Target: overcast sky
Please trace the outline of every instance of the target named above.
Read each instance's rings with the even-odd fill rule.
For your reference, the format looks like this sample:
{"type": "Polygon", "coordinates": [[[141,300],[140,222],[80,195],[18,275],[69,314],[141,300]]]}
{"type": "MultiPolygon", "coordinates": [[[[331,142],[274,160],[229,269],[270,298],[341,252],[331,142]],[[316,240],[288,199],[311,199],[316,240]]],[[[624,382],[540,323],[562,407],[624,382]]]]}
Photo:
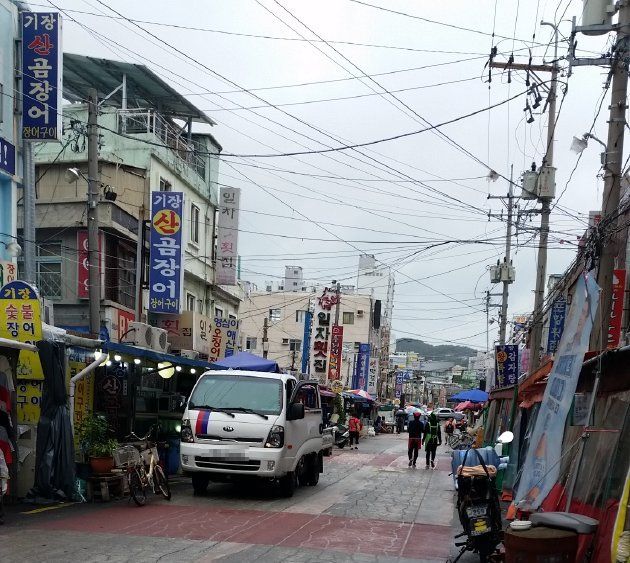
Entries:
{"type": "MultiPolygon", "coordinates": [[[[505,221],[487,218],[487,211],[506,212],[500,201],[486,198],[507,193],[506,181],[487,182],[488,166],[506,177],[513,163],[516,180],[533,161],[540,165],[545,148],[547,114],[534,109],[534,123],[526,124],[525,73],[493,71],[489,89],[487,55],[494,44],[501,62],[514,53],[516,62],[527,62],[531,50],[535,64],[553,58],[551,27],[540,27],[540,20],[559,21],[563,38],[570,34],[570,17],[580,15],[581,1],[455,0],[449,2],[370,0],[365,2],[418,17],[389,13],[351,0],[204,0],[192,1],[52,0],[65,14],[64,51],[145,64],[217,121],[212,131],[228,154],[255,155],[317,150],[383,139],[423,129],[475,112],[479,113],[439,128],[460,147],[434,132],[424,132],[354,150],[288,157],[225,156],[220,167],[220,183],[242,187],[240,253],[243,257],[242,277],[260,283],[282,277],[285,264],[303,266],[306,278],[326,282],[336,279],[353,283],[360,251],[375,253],[380,262],[394,267],[397,282],[393,330],[397,337],[417,337],[434,344],[446,341],[486,348],[486,319],[481,300],[490,285],[486,266],[504,255],[505,221]],[[140,23],[152,36],[112,12],[111,7],[127,18],[152,22],[140,23]],[[487,111],[488,107],[515,96],[514,100],[487,111]],[[465,239],[479,242],[431,245],[465,239]]],[[[584,231],[588,210],[600,208],[602,181],[598,178],[600,146],[591,142],[564,194],[563,190],[577,157],[568,150],[573,135],[581,136],[591,126],[603,93],[604,70],[580,66],[571,77],[561,76],[559,103],[568,84],[559,119],[555,147],[559,204],[552,214],[548,273],[561,273],[575,255],[576,237],[584,231]]],[[[537,237],[530,231],[521,231],[514,240],[517,282],[511,286],[509,316],[532,310],[537,237]]],[[[603,53],[609,44],[609,37],[579,38],[580,48],[603,53]]],[[[593,133],[605,140],[608,92],[593,133]]],[[[560,42],[559,55],[567,55],[567,41],[560,42]]],[[[34,10],[50,8],[44,0],[33,5],[34,10]]],[[[537,225],[540,216],[533,216],[528,226],[537,225]]],[[[497,336],[493,323],[489,342],[497,336]]],[[[521,200],[520,208],[535,206],[521,200]]]]}

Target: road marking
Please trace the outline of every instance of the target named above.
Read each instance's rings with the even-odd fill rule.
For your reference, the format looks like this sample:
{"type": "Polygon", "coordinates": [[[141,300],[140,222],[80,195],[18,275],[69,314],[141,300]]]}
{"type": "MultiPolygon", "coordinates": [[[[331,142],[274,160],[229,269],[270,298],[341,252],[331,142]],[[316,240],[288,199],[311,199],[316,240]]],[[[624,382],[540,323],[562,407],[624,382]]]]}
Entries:
{"type": "Polygon", "coordinates": [[[73,506],[77,504],[82,504],[79,502],[74,502],[70,503],[62,503],[52,506],[45,507],[31,510],[30,511],[22,512],[20,513],[27,515],[36,514],[65,507],[68,506],[73,506]]]}

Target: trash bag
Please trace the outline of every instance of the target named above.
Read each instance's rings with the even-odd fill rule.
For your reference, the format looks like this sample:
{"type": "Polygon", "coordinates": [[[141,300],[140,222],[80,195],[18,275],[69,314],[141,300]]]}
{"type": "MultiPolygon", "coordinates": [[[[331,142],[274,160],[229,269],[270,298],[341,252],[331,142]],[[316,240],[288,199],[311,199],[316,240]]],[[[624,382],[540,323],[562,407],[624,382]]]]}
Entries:
{"type": "Polygon", "coordinates": [[[41,340],[37,345],[44,376],[41,404],[41,414],[37,429],[35,472],[34,485],[25,497],[27,501],[42,503],[47,501],[72,500],[75,486],[74,446],[65,380],[65,346],[59,343],[41,340]]]}

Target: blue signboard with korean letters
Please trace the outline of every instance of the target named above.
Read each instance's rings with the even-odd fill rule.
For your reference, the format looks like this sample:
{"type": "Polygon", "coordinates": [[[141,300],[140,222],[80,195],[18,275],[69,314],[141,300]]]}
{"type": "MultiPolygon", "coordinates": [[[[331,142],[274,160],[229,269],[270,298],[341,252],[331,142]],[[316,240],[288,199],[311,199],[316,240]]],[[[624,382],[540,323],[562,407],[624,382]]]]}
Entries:
{"type": "Polygon", "coordinates": [[[62,81],[61,17],[58,13],[24,12],[21,15],[22,43],[22,65],[21,69],[23,114],[22,127],[22,138],[26,140],[41,141],[59,141],[62,135],[61,116],[62,81]]]}
{"type": "Polygon", "coordinates": [[[554,300],[550,313],[549,320],[549,330],[547,346],[547,353],[552,354],[556,353],[564,328],[566,312],[566,300],[563,296],[554,300]]]}
{"type": "Polygon", "coordinates": [[[182,309],[183,267],[183,244],[184,194],[180,192],[151,192],[150,272],[149,277],[149,311],[155,313],[181,313],[182,309]]]}
{"type": "Polygon", "coordinates": [[[360,343],[356,362],[355,371],[353,375],[353,389],[362,389],[367,391],[367,387],[369,371],[370,347],[369,343],[360,343]]]}
{"type": "Polygon", "coordinates": [[[15,146],[6,140],[0,137],[0,170],[4,171],[10,175],[15,175],[16,167],[16,161],[15,146]]]}
{"type": "Polygon", "coordinates": [[[497,345],[495,351],[496,382],[498,387],[503,387],[516,384],[518,377],[518,345],[497,345]]]}

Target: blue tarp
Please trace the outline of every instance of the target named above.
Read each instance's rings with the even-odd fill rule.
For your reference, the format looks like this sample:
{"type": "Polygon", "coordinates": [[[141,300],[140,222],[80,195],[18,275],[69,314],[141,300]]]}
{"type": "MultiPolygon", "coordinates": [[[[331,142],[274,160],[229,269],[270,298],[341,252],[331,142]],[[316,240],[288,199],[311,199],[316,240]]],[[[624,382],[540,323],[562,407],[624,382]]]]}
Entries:
{"type": "Polygon", "coordinates": [[[486,402],[488,399],[488,394],[484,391],[477,389],[463,391],[449,398],[450,401],[469,401],[479,403],[486,402]]]}
{"type": "Polygon", "coordinates": [[[247,352],[239,352],[237,354],[210,364],[210,370],[219,370],[236,369],[254,371],[264,372],[281,373],[277,362],[260,357],[247,352]]]}

